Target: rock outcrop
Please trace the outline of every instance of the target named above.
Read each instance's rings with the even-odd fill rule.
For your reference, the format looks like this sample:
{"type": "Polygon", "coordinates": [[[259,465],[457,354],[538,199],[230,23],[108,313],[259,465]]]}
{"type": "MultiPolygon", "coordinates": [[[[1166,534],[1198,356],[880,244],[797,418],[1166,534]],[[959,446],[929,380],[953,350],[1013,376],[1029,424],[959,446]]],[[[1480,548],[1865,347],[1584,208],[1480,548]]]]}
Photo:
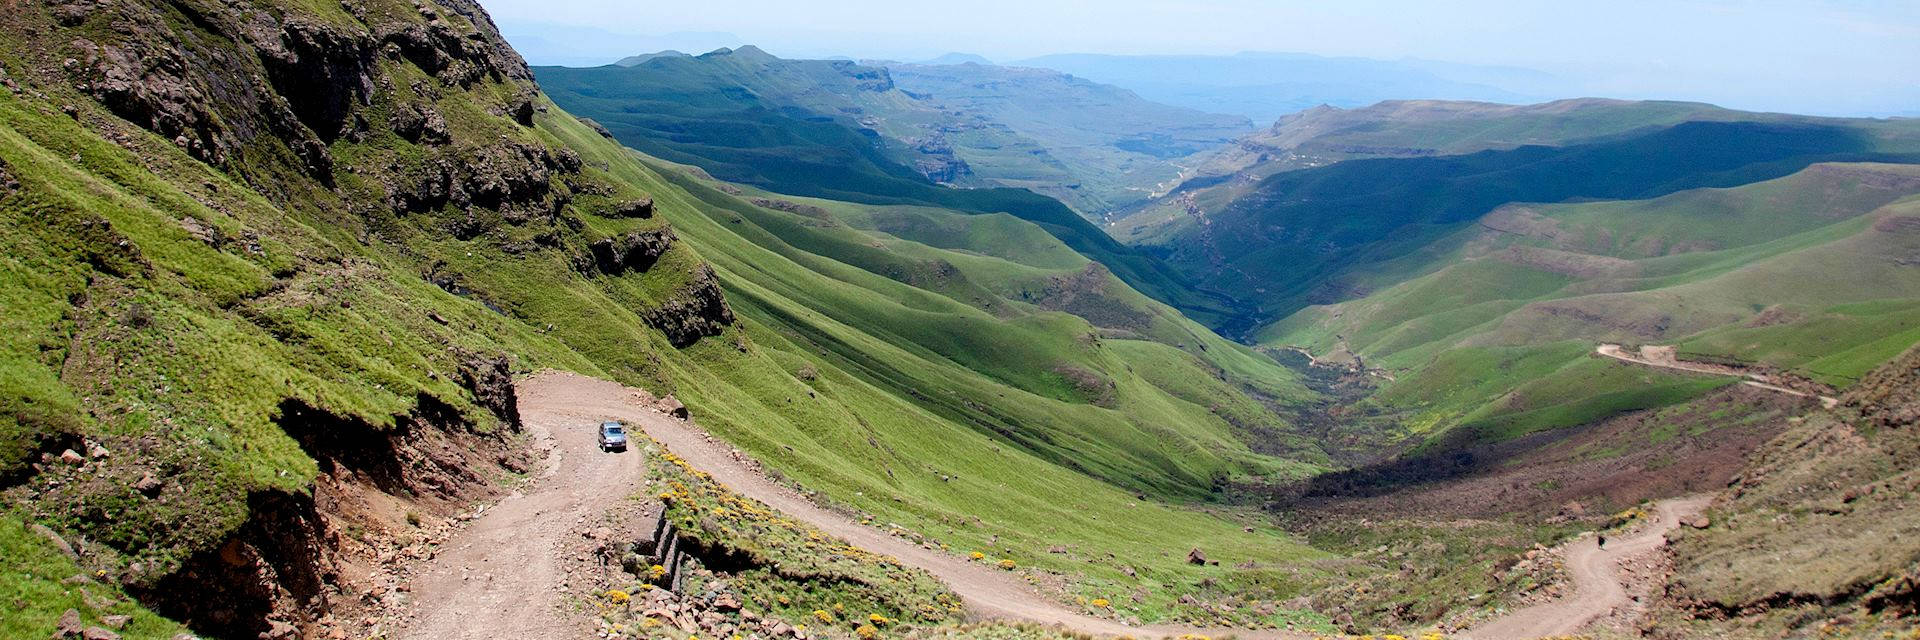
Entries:
{"type": "Polygon", "coordinates": [[[489,357],[474,355],[464,359],[459,370],[459,383],[472,394],[477,404],[487,409],[516,432],[522,427],[516,389],[513,383],[510,361],[504,356],[489,357]]]}
{"type": "Polygon", "coordinates": [[[644,272],[650,269],[673,245],[676,239],[670,228],[665,227],[655,230],[634,232],[621,236],[596,240],[588,244],[588,254],[575,257],[575,268],[584,272],[595,272],[607,275],[619,275],[629,271],[644,272]]]}
{"type": "Polygon", "coordinates": [[[689,346],[703,337],[718,335],[734,322],[735,318],[721,291],[715,274],[709,266],[702,264],[695,271],[689,282],[661,305],[643,312],[642,317],[651,326],[663,332],[675,347],[689,346]]]}

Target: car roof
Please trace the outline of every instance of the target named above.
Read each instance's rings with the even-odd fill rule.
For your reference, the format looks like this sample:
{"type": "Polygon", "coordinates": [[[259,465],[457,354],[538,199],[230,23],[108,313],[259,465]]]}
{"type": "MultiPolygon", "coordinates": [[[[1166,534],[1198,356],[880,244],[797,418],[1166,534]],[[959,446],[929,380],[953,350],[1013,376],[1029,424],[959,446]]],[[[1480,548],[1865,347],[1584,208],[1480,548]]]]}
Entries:
{"type": "Polygon", "coordinates": [[[622,426],[621,423],[613,421],[606,421],[601,423],[601,428],[610,427],[618,427],[622,426]]]}

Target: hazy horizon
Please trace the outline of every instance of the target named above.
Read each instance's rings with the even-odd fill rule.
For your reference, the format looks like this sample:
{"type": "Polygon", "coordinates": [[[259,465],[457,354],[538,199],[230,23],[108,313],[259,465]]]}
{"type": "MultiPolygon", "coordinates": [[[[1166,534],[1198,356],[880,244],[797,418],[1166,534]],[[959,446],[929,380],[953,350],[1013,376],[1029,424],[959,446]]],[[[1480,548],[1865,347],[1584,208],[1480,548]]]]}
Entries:
{"type": "Polygon", "coordinates": [[[1733,108],[1831,115],[1920,115],[1920,2],[1735,2],[1718,0],[1634,1],[1599,4],[1512,4],[1483,0],[1440,5],[1390,0],[1325,5],[1251,0],[1204,0],[1177,6],[1133,0],[1100,3],[992,0],[961,6],[940,3],[855,0],[819,5],[740,0],[724,3],[636,7],[611,0],[485,0],[484,5],[531,63],[570,66],[604,64],[628,55],[673,48],[695,53],[750,43],[781,57],[925,60],[950,52],[977,54],[1000,63],[1052,54],[1203,55],[1267,52],[1393,60],[1411,59],[1539,70],[1564,82],[1550,97],[1591,96],[1708,101],[1733,108]]]}

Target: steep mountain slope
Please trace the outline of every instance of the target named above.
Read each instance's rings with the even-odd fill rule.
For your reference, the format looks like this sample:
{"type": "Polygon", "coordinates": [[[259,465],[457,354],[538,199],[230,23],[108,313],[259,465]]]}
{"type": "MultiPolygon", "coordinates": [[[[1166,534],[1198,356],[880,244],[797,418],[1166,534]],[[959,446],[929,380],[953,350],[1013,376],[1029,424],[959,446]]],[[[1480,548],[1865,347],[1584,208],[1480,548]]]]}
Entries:
{"type": "Polygon", "coordinates": [[[977,176],[999,185],[1024,187],[1059,199],[1088,214],[1103,214],[1160,193],[1184,180],[1188,156],[1210,151],[1247,133],[1253,126],[1246,118],[1216,115],[1146,101],[1129,91],[1044,69],[968,64],[933,65],[889,64],[888,69],[898,87],[952,111],[981,115],[1039,143],[1077,179],[1071,184],[1059,185],[997,174],[1020,164],[1002,156],[1008,151],[955,140],[955,150],[977,176]]]}
{"type": "MultiPolygon", "coordinates": [[[[1196,291],[1155,260],[1116,242],[1061,202],[1020,188],[951,189],[923,178],[948,172],[923,163],[955,163],[953,145],[938,140],[961,129],[979,137],[971,145],[994,149],[998,171],[1025,172],[1036,166],[1026,162],[1045,155],[1044,149],[1000,124],[953,116],[897,90],[885,69],[838,61],[789,61],[746,47],[693,57],[660,57],[637,66],[588,69],[540,68],[542,82],[571,110],[596,121],[621,143],[670,161],[696,165],[717,178],[790,194],[876,204],[920,204],[976,213],[1008,213],[1036,223],[1084,255],[1106,266],[1132,286],[1207,321],[1232,313],[1230,300],[1196,291]],[[910,141],[905,147],[887,141],[910,141]]],[[[1048,157],[1040,164],[1063,167],[1048,157]]]]}
{"type": "Polygon", "coordinates": [[[1308,307],[1260,333],[1261,343],[1305,348],[1325,360],[1392,371],[1368,402],[1378,413],[1396,416],[1422,437],[1507,438],[1542,429],[1580,424],[1623,409],[1657,406],[1699,392],[1712,382],[1655,373],[1589,357],[1595,343],[1677,344],[1683,358],[1744,364],[1816,384],[1845,386],[1920,338],[1920,239],[1909,230],[1920,207],[1920,165],[1820,164],[1783,178],[1727,189],[1695,189],[1647,200],[1505,205],[1475,223],[1393,260],[1351,272],[1342,287],[1367,294],[1338,304],[1308,307]]]}
{"type": "Polygon", "coordinates": [[[1013,216],[915,206],[804,202],[741,190],[623,148],[549,104],[477,6],[465,2],[209,3],[193,1],[26,5],[0,16],[0,219],[0,299],[6,300],[0,391],[0,586],[17,595],[0,635],[45,638],[68,607],[92,622],[124,611],[130,635],[168,637],[180,623],[217,638],[325,634],[330,615],[382,599],[376,577],[413,521],[443,521],[526,470],[510,375],[557,366],[679,396],[711,428],[823,498],[967,548],[992,545],[1023,564],[1063,572],[1068,585],[1145,573],[1165,586],[1148,605],[1168,612],[1179,590],[1242,573],[1242,568],[1192,565],[1163,551],[1171,538],[1235,560],[1274,562],[1322,555],[1274,531],[1167,504],[1205,498],[1228,476],[1309,474],[1326,458],[1289,428],[1286,405],[1312,397],[1287,371],[1156,304],[1055,238],[1059,232],[1013,216]]]}

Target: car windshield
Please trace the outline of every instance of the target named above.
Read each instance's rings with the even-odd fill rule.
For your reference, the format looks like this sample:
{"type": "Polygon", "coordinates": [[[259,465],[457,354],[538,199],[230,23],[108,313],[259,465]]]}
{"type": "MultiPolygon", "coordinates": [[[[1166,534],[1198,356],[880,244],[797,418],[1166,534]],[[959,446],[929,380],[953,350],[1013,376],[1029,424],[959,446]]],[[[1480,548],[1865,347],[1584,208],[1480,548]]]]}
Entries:
{"type": "Polygon", "coordinates": [[[621,435],[623,432],[621,428],[617,426],[609,426],[604,428],[607,434],[612,435],[621,435]]]}

